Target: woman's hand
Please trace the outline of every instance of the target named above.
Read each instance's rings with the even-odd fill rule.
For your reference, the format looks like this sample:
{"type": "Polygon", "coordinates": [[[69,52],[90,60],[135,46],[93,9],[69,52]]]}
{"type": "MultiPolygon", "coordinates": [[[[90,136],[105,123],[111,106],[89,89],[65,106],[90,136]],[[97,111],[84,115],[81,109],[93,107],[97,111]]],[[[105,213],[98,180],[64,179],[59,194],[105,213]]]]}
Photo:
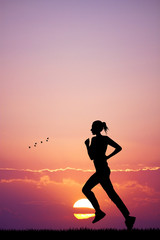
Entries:
{"type": "Polygon", "coordinates": [[[90,140],[88,139],[90,138],[86,139],[86,141],[84,142],[87,147],[89,147],[90,140]]]}

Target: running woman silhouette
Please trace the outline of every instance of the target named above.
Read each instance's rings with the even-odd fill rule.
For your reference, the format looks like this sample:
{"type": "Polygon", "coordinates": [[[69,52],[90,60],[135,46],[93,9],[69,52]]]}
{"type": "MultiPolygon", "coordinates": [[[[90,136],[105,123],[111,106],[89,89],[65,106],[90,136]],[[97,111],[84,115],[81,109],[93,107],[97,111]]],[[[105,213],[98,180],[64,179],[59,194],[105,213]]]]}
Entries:
{"type": "Polygon", "coordinates": [[[128,230],[131,230],[133,226],[136,219],[135,217],[130,216],[130,214],[127,208],[121,199],[115,191],[112,185],[110,178],[110,168],[108,167],[107,160],[122,150],[121,145],[120,147],[117,143],[107,136],[101,135],[101,131],[104,130],[107,132],[108,128],[105,122],[101,122],[100,120],[97,120],[93,122],[91,130],[92,134],[97,136],[92,138],[91,143],[91,145],[89,139],[85,140],[85,144],[87,148],[88,154],[91,160],[93,160],[96,171],[88,180],[85,184],[82,189],[82,191],[84,194],[92,204],[95,210],[95,217],[92,223],[95,223],[103,218],[106,214],[101,210],[98,202],[94,194],[91,190],[95,186],[100,183],[102,187],[108,195],[111,200],[113,201],[120,211],[124,217],[125,219],[125,223],[128,230]],[[108,144],[109,145],[116,149],[110,154],[107,156],[105,155],[107,148],[108,144]]]}

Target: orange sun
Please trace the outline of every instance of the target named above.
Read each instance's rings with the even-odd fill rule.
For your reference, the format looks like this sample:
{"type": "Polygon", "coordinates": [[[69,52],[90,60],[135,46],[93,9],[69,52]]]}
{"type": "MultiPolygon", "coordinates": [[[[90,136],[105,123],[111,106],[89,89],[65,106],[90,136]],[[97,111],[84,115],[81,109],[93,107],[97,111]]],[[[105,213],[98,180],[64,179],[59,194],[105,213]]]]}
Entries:
{"type": "MultiPolygon", "coordinates": [[[[74,203],[73,208],[77,209],[76,208],[90,209],[94,209],[92,205],[88,199],[80,199],[74,203]]],[[[87,219],[91,217],[93,217],[96,215],[93,213],[74,213],[74,216],[78,219],[87,219]]]]}

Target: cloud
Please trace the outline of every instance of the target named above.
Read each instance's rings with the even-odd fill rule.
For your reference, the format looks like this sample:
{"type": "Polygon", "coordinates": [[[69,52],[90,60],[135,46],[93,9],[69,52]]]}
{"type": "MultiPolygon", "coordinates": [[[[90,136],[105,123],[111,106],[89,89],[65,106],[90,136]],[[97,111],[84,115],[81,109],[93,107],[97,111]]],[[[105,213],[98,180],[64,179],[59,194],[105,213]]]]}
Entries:
{"type": "MultiPolygon", "coordinates": [[[[51,184],[60,184],[62,183],[68,185],[72,185],[79,184],[86,181],[88,176],[90,176],[92,172],[95,172],[95,170],[67,167],[66,168],[48,169],[41,169],[37,170],[31,169],[27,169],[5,168],[0,168],[0,183],[11,183],[16,182],[31,183],[37,185],[38,187],[45,186],[51,184]]],[[[122,183],[122,179],[123,177],[125,182],[127,182],[129,175],[125,175],[130,172],[130,176],[137,173],[137,177],[142,175],[138,175],[142,172],[146,173],[148,172],[152,173],[153,172],[157,172],[160,168],[160,167],[144,167],[146,168],[132,169],[124,169],[112,170],[112,176],[116,183],[117,182],[122,183]],[[121,173],[122,177],[120,180],[119,175],[121,173]],[[118,177],[118,182],[116,178],[116,177],[118,177]]],[[[124,187],[129,188],[129,187],[130,186],[125,183],[124,187]]],[[[129,183],[133,185],[134,183],[136,186],[136,183],[132,182],[129,183]]],[[[144,190],[144,185],[143,187],[143,192],[144,190]]]]}
{"type": "Polygon", "coordinates": [[[63,184],[71,186],[75,185],[79,185],[79,183],[74,180],[70,178],[64,178],[63,180],[63,184]]]}
{"type": "Polygon", "coordinates": [[[134,180],[130,181],[126,181],[128,182],[122,184],[116,183],[115,184],[116,187],[120,190],[126,190],[130,192],[137,191],[141,192],[141,194],[145,194],[144,193],[149,195],[153,195],[154,191],[153,192],[153,188],[149,187],[149,186],[144,184],[140,184],[138,181],[134,180]]]}
{"type": "Polygon", "coordinates": [[[147,170],[152,171],[159,170],[160,168],[160,167],[142,167],[144,168],[132,169],[125,169],[111,170],[114,172],[132,172],[147,171],[147,170]]]}
{"type": "Polygon", "coordinates": [[[50,183],[51,183],[50,179],[48,175],[45,175],[41,177],[39,182],[40,186],[41,184],[45,186],[49,184],[50,183]]]}
{"type": "MultiPolygon", "coordinates": [[[[49,169],[48,168],[44,169],[34,170],[36,169],[24,169],[8,168],[0,168],[0,172],[1,170],[4,171],[17,171],[22,172],[22,171],[35,173],[39,173],[50,172],[50,173],[57,172],[62,172],[71,170],[75,171],[84,172],[95,172],[95,170],[89,169],[85,169],[69,167],[67,167],[65,168],[49,169]]],[[[116,169],[114,170],[113,168],[112,172],[132,172],[147,171],[147,170],[152,171],[159,170],[160,168],[160,167],[142,167],[144,168],[132,169],[128,169],[130,168],[124,169],[116,169]]]]}
{"type": "Polygon", "coordinates": [[[1,178],[0,183],[8,183],[19,182],[32,183],[36,183],[38,182],[32,179],[24,179],[20,178],[22,179],[16,178],[18,179],[14,178],[12,179],[2,179],[1,178]]]}
{"type": "Polygon", "coordinates": [[[50,176],[45,174],[45,175],[41,176],[40,174],[39,177],[40,178],[34,179],[34,174],[33,176],[29,176],[29,178],[25,176],[24,178],[14,178],[6,179],[8,178],[6,175],[6,178],[0,179],[0,183],[4,183],[8,184],[13,183],[22,183],[33,184],[37,186],[39,188],[46,186],[50,184],[55,185],[63,185],[64,187],[67,186],[75,186],[80,185],[77,181],[69,177],[61,177],[61,180],[56,180],[56,177],[55,180],[51,179],[50,176]]]}
{"type": "MultiPolygon", "coordinates": [[[[29,169],[20,169],[6,168],[0,169],[0,192],[3,197],[1,209],[9,209],[13,210],[19,214],[17,218],[17,227],[21,226],[21,215],[26,220],[22,222],[25,226],[30,223],[34,224],[38,221],[53,223],[53,221],[57,222],[57,214],[61,214],[59,217],[61,223],[61,217],[65,222],[64,218],[69,216],[72,223],[73,214],[72,207],[74,202],[83,197],[84,197],[81,190],[83,185],[94,170],[87,169],[68,168],[46,169],[35,170],[29,169]],[[32,214],[30,217],[30,212],[34,212],[35,217],[33,220],[32,214]],[[5,188],[5,196],[3,193],[5,188]]],[[[151,215],[154,214],[152,209],[159,215],[159,203],[160,199],[159,184],[159,176],[160,168],[156,167],[152,168],[146,167],[147,168],[135,169],[116,170],[111,174],[111,178],[116,191],[124,201],[131,212],[135,212],[136,216],[144,214],[147,212],[151,215]]],[[[105,210],[110,212],[111,217],[113,218],[114,206],[105,193],[100,185],[94,189],[95,193],[104,209],[105,210]]],[[[10,218],[9,213],[5,211],[0,214],[1,219],[7,218],[7,225],[10,218]]],[[[15,221],[13,218],[12,225],[15,221]]]]}

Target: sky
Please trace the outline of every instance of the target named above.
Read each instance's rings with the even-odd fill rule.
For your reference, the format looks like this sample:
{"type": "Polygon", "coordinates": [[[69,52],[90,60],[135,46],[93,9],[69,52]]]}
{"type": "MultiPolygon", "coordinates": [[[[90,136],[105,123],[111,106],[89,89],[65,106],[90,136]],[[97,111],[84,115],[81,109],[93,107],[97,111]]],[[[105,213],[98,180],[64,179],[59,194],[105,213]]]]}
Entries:
{"type": "MultiPolygon", "coordinates": [[[[92,137],[90,130],[93,121],[99,119],[106,122],[109,129],[108,136],[122,146],[122,151],[109,160],[109,165],[113,172],[113,182],[135,214],[141,214],[136,227],[159,227],[160,210],[158,206],[160,193],[158,189],[159,174],[160,108],[159,80],[160,72],[159,64],[160,20],[160,2],[156,0],[137,0],[133,1],[121,0],[66,0],[32,0],[25,1],[21,0],[0,0],[0,18],[1,38],[0,42],[1,60],[1,71],[0,91],[1,113],[0,127],[1,131],[0,148],[0,168],[1,174],[0,187],[3,197],[0,209],[0,228],[45,228],[60,229],[70,227],[87,227],[94,228],[108,227],[123,228],[122,219],[104,194],[97,185],[97,192],[104,208],[109,207],[109,215],[111,220],[104,220],[96,226],[90,225],[91,220],[77,220],[73,215],[73,204],[79,199],[84,198],[81,189],[87,179],[94,171],[93,163],[89,160],[84,144],[85,139],[92,137]],[[56,222],[55,211],[59,211],[59,218],[56,222]],[[146,211],[149,211],[150,219],[146,219],[146,211]],[[28,214],[34,209],[35,213],[32,217],[28,214]],[[50,141],[45,142],[48,136],[50,141]],[[33,147],[36,141],[38,146],[33,147]]],[[[109,148],[107,154],[114,149],[109,148]]]]}

